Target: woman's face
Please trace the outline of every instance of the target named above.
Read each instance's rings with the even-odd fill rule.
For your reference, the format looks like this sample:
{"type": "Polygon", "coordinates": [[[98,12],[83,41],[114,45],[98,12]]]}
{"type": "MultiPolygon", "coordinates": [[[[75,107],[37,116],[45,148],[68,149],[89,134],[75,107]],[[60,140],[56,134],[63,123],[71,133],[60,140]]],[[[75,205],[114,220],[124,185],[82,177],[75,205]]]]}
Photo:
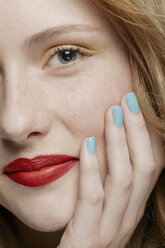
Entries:
{"type": "Polygon", "coordinates": [[[103,184],[107,173],[104,134],[104,119],[106,111],[111,105],[119,104],[121,97],[132,90],[131,77],[126,51],[117,34],[90,2],[86,0],[38,0],[34,1],[28,0],[18,0],[12,1],[0,0],[0,19],[0,154],[1,158],[0,169],[0,203],[27,225],[35,230],[49,232],[58,230],[66,226],[74,212],[77,201],[78,187],[79,163],[63,176],[57,180],[43,186],[33,188],[18,184],[8,178],[2,171],[7,164],[20,157],[31,158],[41,155],[62,154],[73,156],[78,158],[82,142],[85,137],[95,136],[97,141],[97,154],[99,162],[101,179],[103,184]],[[66,64],[57,54],[52,57],[50,51],[54,51],[57,46],[61,47],[67,45],[77,47],[86,52],[84,56],[78,53],[66,64]],[[35,34],[51,28],[57,29],[53,36],[35,40],[29,47],[25,41],[35,34]]]}

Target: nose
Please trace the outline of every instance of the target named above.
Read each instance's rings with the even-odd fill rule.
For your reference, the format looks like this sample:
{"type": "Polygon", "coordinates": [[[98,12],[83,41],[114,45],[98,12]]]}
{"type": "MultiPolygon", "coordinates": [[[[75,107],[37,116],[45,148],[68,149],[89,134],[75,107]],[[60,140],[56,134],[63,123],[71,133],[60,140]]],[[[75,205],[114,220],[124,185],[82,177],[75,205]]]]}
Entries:
{"type": "Polygon", "coordinates": [[[16,83],[16,76],[13,81],[10,77],[5,83],[5,86],[3,94],[3,102],[1,106],[0,115],[0,138],[6,140],[12,141],[18,145],[24,145],[30,142],[40,138],[48,132],[50,124],[48,120],[48,113],[46,110],[42,101],[42,97],[39,93],[39,90],[34,87],[32,83],[30,85],[25,81],[20,83],[18,79],[16,83]]]}
{"type": "Polygon", "coordinates": [[[10,111],[6,108],[4,112],[3,117],[1,117],[0,130],[0,135],[1,139],[8,140],[13,142],[19,145],[23,145],[30,142],[30,140],[34,139],[34,137],[38,137],[42,135],[43,134],[43,130],[41,127],[41,125],[39,126],[34,127],[32,120],[29,115],[26,115],[26,113],[21,113],[21,112],[15,109],[14,108],[12,114],[9,115],[10,111]]]}

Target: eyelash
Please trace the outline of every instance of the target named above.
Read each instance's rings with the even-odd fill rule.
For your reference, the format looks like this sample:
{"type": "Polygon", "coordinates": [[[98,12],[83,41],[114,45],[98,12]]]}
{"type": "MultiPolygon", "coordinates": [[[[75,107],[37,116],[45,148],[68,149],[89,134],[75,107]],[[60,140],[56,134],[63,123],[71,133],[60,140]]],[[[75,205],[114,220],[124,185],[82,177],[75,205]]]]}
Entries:
{"type": "MultiPolygon", "coordinates": [[[[83,56],[84,57],[90,57],[96,53],[92,50],[91,50],[84,48],[76,46],[67,45],[67,46],[56,47],[52,49],[50,49],[50,50],[46,56],[48,61],[46,64],[47,67],[47,63],[48,65],[50,59],[54,57],[55,55],[59,54],[59,55],[66,51],[69,51],[75,53],[73,54],[77,54],[77,53],[83,56]]],[[[60,66],[56,67],[56,70],[65,69],[71,66],[72,66],[78,62],[71,62],[73,63],[70,63],[64,66],[60,66]]],[[[54,68],[56,66],[50,66],[54,68]]],[[[77,61],[77,59],[75,60],[77,61]]]]}

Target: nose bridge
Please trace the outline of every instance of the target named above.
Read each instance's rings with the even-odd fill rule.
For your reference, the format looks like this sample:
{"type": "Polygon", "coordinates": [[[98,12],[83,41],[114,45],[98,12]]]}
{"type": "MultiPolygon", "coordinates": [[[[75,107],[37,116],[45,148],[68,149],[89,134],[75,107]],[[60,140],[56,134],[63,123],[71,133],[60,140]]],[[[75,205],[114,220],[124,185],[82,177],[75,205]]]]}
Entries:
{"type": "Polygon", "coordinates": [[[15,64],[14,68],[9,66],[8,67],[4,74],[4,83],[3,102],[0,115],[0,132],[2,137],[7,137],[14,140],[23,139],[31,132],[33,123],[35,122],[35,117],[36,113],[35,108],[36,108],[34,96],[32,93],[32,84],[28,85],[29,81],[28,75],[27,77],[25,73],[22,73],[20,68],[15,64]]]}

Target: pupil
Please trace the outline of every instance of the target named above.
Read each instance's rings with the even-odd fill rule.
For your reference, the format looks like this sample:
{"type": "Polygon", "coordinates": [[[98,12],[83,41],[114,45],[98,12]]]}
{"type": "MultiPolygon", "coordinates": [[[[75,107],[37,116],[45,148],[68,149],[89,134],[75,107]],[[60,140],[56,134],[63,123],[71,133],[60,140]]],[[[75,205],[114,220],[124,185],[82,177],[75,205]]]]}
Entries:
{"type": "Polygon", "coordinates": [[[62,52],[61,56],[64,61],[70,61],[73,57],[73,52],[69,51],[66,51],[62,52]]]}

